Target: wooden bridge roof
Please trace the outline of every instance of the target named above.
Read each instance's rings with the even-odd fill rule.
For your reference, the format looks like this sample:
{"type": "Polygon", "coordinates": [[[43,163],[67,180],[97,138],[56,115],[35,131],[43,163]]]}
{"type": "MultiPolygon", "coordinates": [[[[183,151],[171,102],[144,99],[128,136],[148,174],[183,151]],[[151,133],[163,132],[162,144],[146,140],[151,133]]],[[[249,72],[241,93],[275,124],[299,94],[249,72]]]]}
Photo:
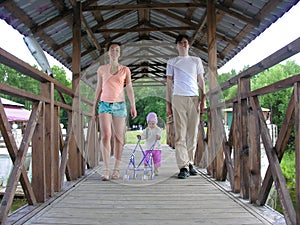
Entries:
{"type": "MultiPolygon", "coordinates": [[[[166,0],[124,0],[120,1],[110,0],[82,0],[81,27],[81,68],[88,83],[95,84],[96,80],[94,75],[99,63],[105,60],[104,54],[108,42],[120,42],[123,46],[122,63],[131,68],[133,81],[143,78],[148,78],[156,83],[165,84],[165,61],[176,54],[174,46],[172,46],[178,33],[185,33],[191,37],[192,53],[200,57],[206,64],[208,60],[207,30],[207,0],[166,0]]],[[[72,48],[73,6],[77,4],[75,0],[56,1],[46,0],[0,0],[0,18],[4,20],[25,36],[32,36],[36,39],[43,49],[72,71],[72,48]]],[[[218,68],[220,68],[298,2],[298,0],[216,0],[217,21],[216,28],[218,68]]]]}

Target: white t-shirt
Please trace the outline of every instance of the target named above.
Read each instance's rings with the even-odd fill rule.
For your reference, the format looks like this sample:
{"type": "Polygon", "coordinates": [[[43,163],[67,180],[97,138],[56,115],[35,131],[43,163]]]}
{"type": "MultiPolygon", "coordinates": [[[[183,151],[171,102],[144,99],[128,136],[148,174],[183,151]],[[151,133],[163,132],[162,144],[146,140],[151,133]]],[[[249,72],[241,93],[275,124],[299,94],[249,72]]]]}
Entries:
{"type": "Polygon", "coordinates": [[[147,128],[143,130],[143,132],[141,136],[141,140],[146,140],[145,143],[145,150],[150,150],[150,149],[153,145],[154,148],[152,150],[161,150],[161,141],[159,140],[156,141],[156,145],[154,147],[153,144],[154,144],[156,139],[156,135],[162,136],[162,130],[157,126],[154,128],[147,127],[147,128]]]}
{"type": "Polygon", "coordinates": [[[204,70],[202,62],[200,58],[199,57],[189,56],[178,56],[176,57],[168,60],[167,64],[166,73],[167,76],[173,76],[174,82],[173,95],[188,96],[199,96],[199,89],[197,77],[200,74],[204,74],[204,70]]]}

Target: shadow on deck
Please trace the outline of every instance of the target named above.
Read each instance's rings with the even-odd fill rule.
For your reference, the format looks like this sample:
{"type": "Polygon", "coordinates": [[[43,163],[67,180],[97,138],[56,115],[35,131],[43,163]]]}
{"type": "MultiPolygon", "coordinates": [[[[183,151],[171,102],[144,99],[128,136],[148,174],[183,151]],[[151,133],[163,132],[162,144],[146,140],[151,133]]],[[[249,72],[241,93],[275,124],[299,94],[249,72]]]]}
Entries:
{"type": "MultiPolygon", "coordinates": [[[[191,177],[184,180],[177,179],[178,170],[175,161],[175,151],[166,145],[163,148],[163,158],[162,165],[159,176],[151,180],[142,180],[142,171],[136,179],[127,180],[123,179],[105,182],[100,180],[101,166],[94,170],[90,171],[87,176],[67,187],[65,193],[57,193],[57,196],[38,206],[26,206],[10,215],[6,224],[79,224],[90,225],[101,224],[110,225],[120,224],[125,225],[129,224],[156,225],[162,224],[166,225],[170,224],[174,225],[179,224],[199,224],[204,225],[213,224],[232,225],[249,224],[253,225],[266,224],[285,224],[284,218],[279,214],[266,207],[256,207],[245,201],[227,190],[225,182],[216,182],[204,173],[206,172],[199,169],[200,175],[191,177]]],[[[120,174],[124,174],[128,164],[130,155],[135,147],[132,145],[126,145],[124,151],[120,174]]],[[[135,159],[139,159],[137,155],[135,159]]]]}

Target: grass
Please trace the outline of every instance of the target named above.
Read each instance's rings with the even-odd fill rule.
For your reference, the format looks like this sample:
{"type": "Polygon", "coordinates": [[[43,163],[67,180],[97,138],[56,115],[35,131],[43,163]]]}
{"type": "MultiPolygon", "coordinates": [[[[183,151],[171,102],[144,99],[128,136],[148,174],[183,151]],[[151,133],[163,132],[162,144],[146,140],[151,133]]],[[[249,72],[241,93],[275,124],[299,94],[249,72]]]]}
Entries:
{"type": "MultiPolygon", "coordinates": [[[[132,131],[127,131],[126,134],[126,144],[136,144],[137,142],[137,137],[138,133],[140,136],[142,133],[142,131],[140,130],[136,130],[132,131]]],[[[166,130],[163,129],[162,132],[161,144],[166,144],[166,130]]]]}
{"type": "Polygon", "coordinates": [[[13,203],[11,207],[10,211],[13,212],[18,209],[27,204],[27,202],[26,198],[14,198],[13,203]]]}
{"type": "MultiPolygon", "coordinates": [[[[10,209],[10,213],[11,213],[18,209],[27,204],[27,202],[26,198],[14,198],[12,205],[10,209]]],[[[0,201],[2,201],[2,197],[0,197],[0,201]]]]}

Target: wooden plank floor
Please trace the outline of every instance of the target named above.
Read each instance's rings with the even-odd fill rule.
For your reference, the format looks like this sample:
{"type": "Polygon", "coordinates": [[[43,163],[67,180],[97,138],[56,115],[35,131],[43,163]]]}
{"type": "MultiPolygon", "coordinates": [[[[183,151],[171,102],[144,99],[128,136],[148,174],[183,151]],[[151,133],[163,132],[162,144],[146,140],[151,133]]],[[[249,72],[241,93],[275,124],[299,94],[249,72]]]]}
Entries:
{"type": "MultiPolygon", "coordinates": [[[[31,218],[26,221],[20,220],[20,224],[60,224],[70,225],[74,224],[93,225],[99,224],[112,225],[161,225],[159,224],[169,225],[185,224],[190,225],[195,224],[208,225],[212,224],[233,225],[249,224],[247,225],[273,224],[265,219],[254,210],[241,202],[208,179],[204,175],[194,176],[184,180],[177,179],[178,170],[175,163],[175,151],[164,145],[162,166],[160,170],[160,175],[151,180],[143,181],[141,172],[136,180],[100,181],[101,168],[95,171],[50,203],[43,204],[40,210],[31,218]]],[[[127,145],[124,150],[121,173],[124,174],[128,164],[130,155],[133,150],[133,145],[127,145]]],[[[140,157],[136,155],[136,160],[140,157]]]]}

